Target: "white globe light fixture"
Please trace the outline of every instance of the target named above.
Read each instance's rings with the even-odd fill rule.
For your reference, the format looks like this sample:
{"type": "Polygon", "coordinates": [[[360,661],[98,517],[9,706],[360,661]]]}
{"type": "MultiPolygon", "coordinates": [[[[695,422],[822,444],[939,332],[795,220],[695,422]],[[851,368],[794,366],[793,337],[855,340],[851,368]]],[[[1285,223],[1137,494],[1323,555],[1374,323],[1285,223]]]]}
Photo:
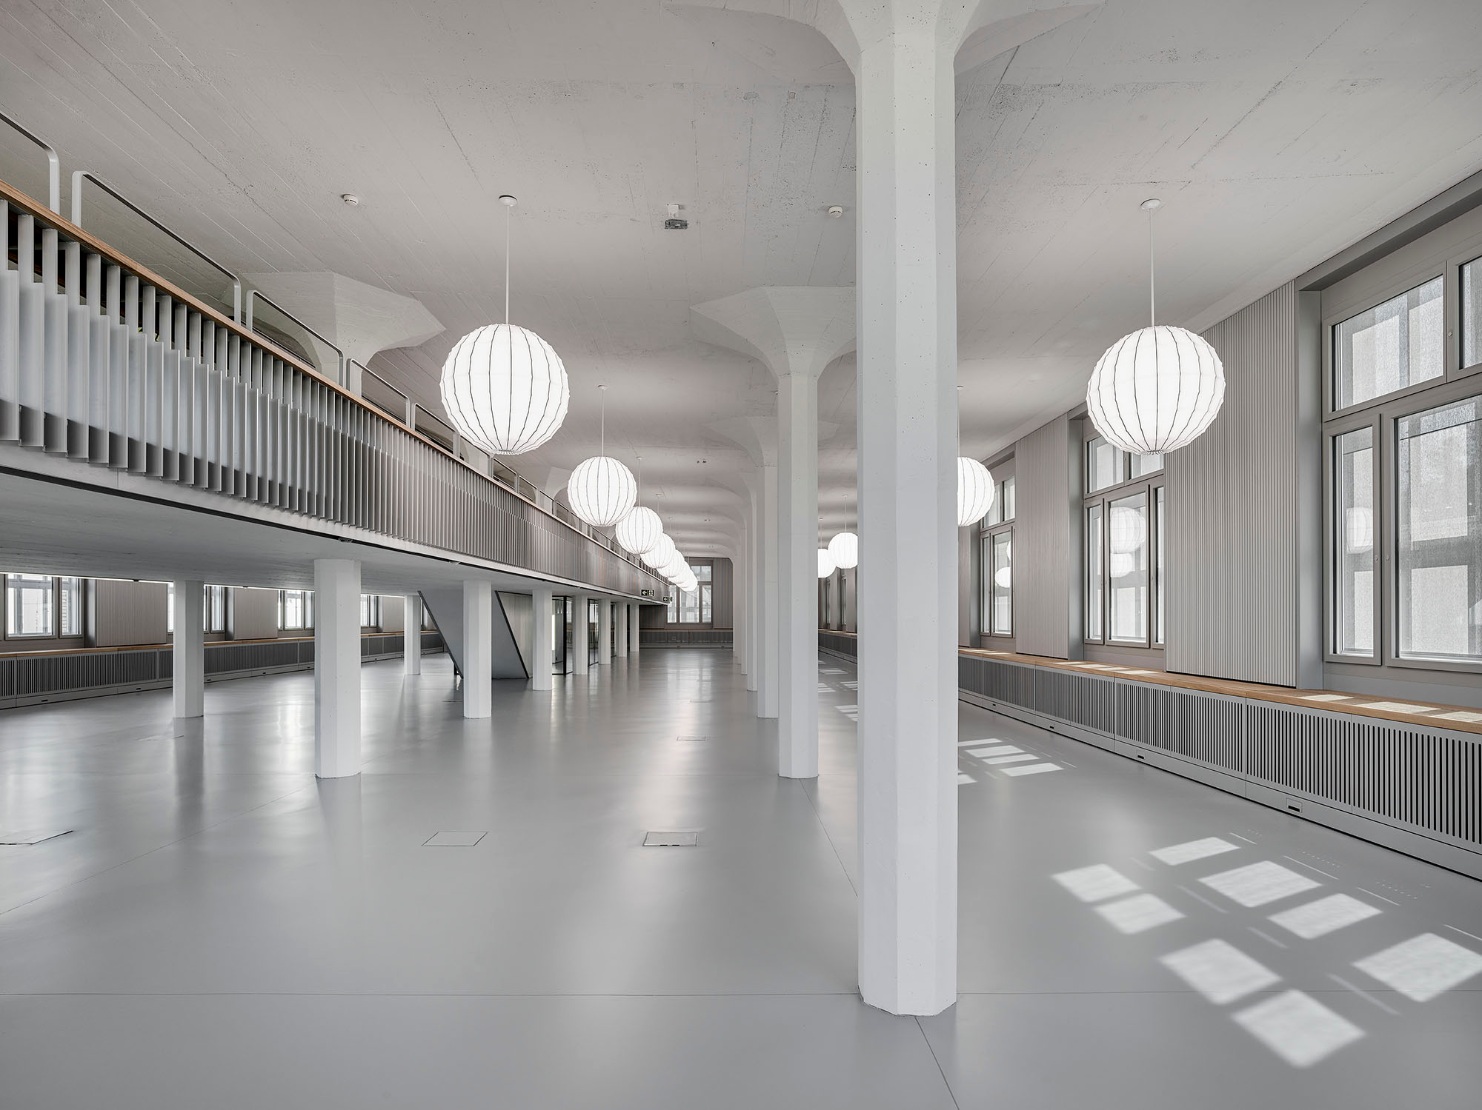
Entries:
{"type": "Polygon", "coordinates": [[[586,459],[575,468],[568,481],[568,496],[573,512],[592,527],[606,528],[617,524],[632,511],[637,498],[637,484],[631,471],[622,463],[605,455],[605,385],[598,385],[602,395],[601,437],[598,456],[586,459]]]}
{"type": "Polygon", "coordinates": [[[840,569],[852,569],[858,566],[858,538],[856,534],[851,532],[842,532],[835,535],[829,542],[827,550],[836,566],[840,569]]]}
{"type": "Polygon", "coordinates": [[[1222,364],[1215,350],[1201,337],[1182,328],[1156,325],[1152,249],[1152,214],[1162,203],[1155,198],[1144,201],[1141,207],[1149,212],[1150,273],[1150,326],[1122,337],[1106,351],[1096,365],[1086,390],[1088,413],[1101,436],[1118,449],[1136,454],[1162,454],[1187,446],[1210,426],[1221,408],[1225,386],[1222,364]]]}
{"type": "Polygon", "coordinates": [[[631,510],[616,526],[614,535],[618,543],[631,554],[640,556],[654,547],[663,533],[662,521],[654,511],[646,507],[638,506],[631,510]]]}
{"type": "Polygon", "coordinates": [[[640,560],[653,569],[658,570],[673,559],[677,553],[672,539],[662,532],[654,547],[640,555],[640,560]]]}
{"type": "Polygon", "coordinates": [[[998,569],[994,575],[994,581],[999,588],[1004,589],[1010,589],[1012,580],[1011,569],[1008,565],[998,569]]]}
{"type": "Polygon", "coordinates": [[[971,458],[959,457],[957,461],[958,484],[957,505],[957,522],[959,527],[969,526],[981,520],[992,506],[995,496],[995,485],[990,471],[981,463],[971,458]]]}
{"type": "Polygon", "coordinates": [[[513,196],[500,197],[507,210],[506,233],[505,322],[483,326],[463,336],[446,358],[440,380],[440,395],[451,423],[463,436],[492,454],[524,454],[548,441],[562,425],[569,405],[569,383],[563,364],[550,345],[533,332],[509,323],[509,209],[516,203],[513,196]]]}
{"type": "Polygon", "coordinates": [[[1108,534],[1110,550],[1115,554],[1131,555],[1141,549],[1147,539],[1147,524],[1144,514],[1136,509],[1113,505],[1110,516],[1108,534]]]}
{"type": "Polygon", "coordinates": [[[817,575],[819,579],[824,579],[830,576],[837,569],[835,562],[828,549],[820,548],[817,552],[817,575]]]}

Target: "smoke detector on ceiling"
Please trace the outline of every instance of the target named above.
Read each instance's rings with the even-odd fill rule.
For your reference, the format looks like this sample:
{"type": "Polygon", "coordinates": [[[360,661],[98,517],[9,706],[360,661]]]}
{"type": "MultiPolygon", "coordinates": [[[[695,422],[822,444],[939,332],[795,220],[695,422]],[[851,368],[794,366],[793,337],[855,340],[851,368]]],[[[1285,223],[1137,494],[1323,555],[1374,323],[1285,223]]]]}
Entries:
{"type": "Polygon", "coordinates": [[[667,217],[664,223],[665,230],[686,230],[690,224],[687,219],[680,217],[679,213],[683,210],[683,205],[676,203],[668,203],[667,208],[667,217]]]}
{"type": "Polygon", "coordinates": [[[844,212],[844,208],[839,205],[832,205],[827,208],[827,215],[831,218],[841,218],[844,212]]]}
{"type": "Polygon", "coordinates": [[[340,198],[344,204],[351,207],[355,207],[359,206],[361,202],[358,195],[351,193],[343,193],[340,198]]]}

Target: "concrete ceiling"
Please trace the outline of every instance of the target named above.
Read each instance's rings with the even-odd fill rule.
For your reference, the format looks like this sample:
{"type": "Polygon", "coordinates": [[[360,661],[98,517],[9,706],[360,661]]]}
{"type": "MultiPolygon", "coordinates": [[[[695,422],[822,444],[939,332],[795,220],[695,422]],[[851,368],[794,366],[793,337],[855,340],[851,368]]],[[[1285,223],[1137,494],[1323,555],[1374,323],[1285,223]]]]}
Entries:
{"type": "MultiPolygon", "coordinates": [[[[769,18],[667,7],[661,0],[313,0],[70,0],[10,0],[0,8],[0,106],[57,145],[67,169],[92,168],[238,272],[329,271],[419,299],[447,330],[417,347],[381,353],[372,367],[435,408],[440,361],[459,335],[502,314],[503,218],[496,196],[513,192],[513,318],[547,338],[566,361],[574,395],[565,428],[542,450],[509,461],[538,484],[597,450],[599,384],[608,384],[607,448],[641,472],[643,500],[657,509],[686,554],[725,549],[742,515],[746,453],[710,426],[773,410],[775,383],[756,360],[698,342],[689,326],[689,306],[760,285],[846,285],[854,282],[854,94],[847,70],[816,33],[769,18]],[[689,231],[662,230],[669,202],[683,204],[689,231]]],[[[1079,401],[1093,361],[1113,339],[1145,321],[1146,222],[1137,202],[1158,195],[1160,319],[1206,327],[1482,166],[1482,4],[1469,0],[1114,0],[958,79],[959,308],[963,450],[981,458],[1079,401]]],[[[822,535],[853,524],[854,365],[846,355],[820,379],[822,535]]],[[[87,223],[131,253],[190,277],[192,264],[90,197],[87,223]]],[[[33,154],[0,138],[0,175],[40,196],[33,154]]]]}

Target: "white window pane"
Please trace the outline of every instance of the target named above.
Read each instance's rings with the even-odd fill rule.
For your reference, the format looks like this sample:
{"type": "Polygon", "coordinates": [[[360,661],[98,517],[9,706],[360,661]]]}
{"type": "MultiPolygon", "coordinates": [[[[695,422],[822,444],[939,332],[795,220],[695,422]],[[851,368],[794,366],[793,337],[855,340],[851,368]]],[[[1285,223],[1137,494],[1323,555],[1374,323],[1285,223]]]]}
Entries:
{"type": "Polygon", "coordinates": [[[1087,480],[1088,492],[1094,492],[1120,483],[1125,480],[1124,453],[1099,437],[1087,442],[1087,480]]]}
{"type": "Polygon", "coordinates": [[[1462,329],[1462,363],[1464,367],[1482,362],[1482,259],[1477,259],[1463,266],[1461,274],[1462,329]]]}
{"type": "Polygon", "coordinates": [[[1131,474],[1134,479],[1163,470],[1163,454],[1156,454],[1136,455],[1131,455],[1131,474]]]}
{"type": "Polygon", "coordinates": [[[1465,660],[1482,659],[1482,399],[1473,399],[1406,417],[1397,422],[1397,545],[1399,648],[1400,655],[1465,660]]]}
{"type": "Polygon", "coordinates": [[[1337,510],[1334,522],[1335,578],[1334,650],[1338,654],[1372,656],[1374,649],[1374,492],[1373,487],[1374,461],[1372,428],[1362,428],[1334,438],[1334,500],[1337,510]]]}
{"type": "Polygon", "coordinates": [[[59,580],[60,591],[59,596],[60,636],[78,636],[82,634],[82,579],[74,577],[64,577],[59,580]]]}
{"type": "Polygon", "coordinates": [[[51,636],[53,632],[53,580],[50,576],[11,574],[7,576],[7,636],[51,636]]]}
{"type": "Polygon", "coordinates": [[[1147,494],[1140,493],[1134,496],[1113,501],[1109,505],[1108,525],[1109,640],[1141,643],[1147,641],[1147,629],[1149,573],[1147,494]]]}
{"type": "Polygon", "coordinates": [[[1015,519],[1015,501],[1016,485],[1015,480],[1012,476],[1004,479],[1001,499],[1002,507],[1002,518],[1005,522],[1015,519]]]}
{"type": "Polygon", "coordinates": [[[1155,595],[1155,621],[1154,644],[1165,644],[1164,581],[1165,551],[1165,487],[1159,486],[1154,489],[1155,509],[1155,550],[1156,572],[1155,595]]]}
{"type": "Polygon", "coordinates": [[[1337,408],[1360,403],[1444,374],[1444,320],[1443,279],[1439,277],[1340,323],[1334,330],[1337,408]]]}
{"type": "Polygon", "coordinates": [[[1011,561],[1012,553],[1012,531],[1003,531],[994,536],[992,559],[993,572],[991,577],[993,602],[991,631],[996,634],[1005,635],[1012,634],[1011,607],[1012,571],[1011,561]]]}

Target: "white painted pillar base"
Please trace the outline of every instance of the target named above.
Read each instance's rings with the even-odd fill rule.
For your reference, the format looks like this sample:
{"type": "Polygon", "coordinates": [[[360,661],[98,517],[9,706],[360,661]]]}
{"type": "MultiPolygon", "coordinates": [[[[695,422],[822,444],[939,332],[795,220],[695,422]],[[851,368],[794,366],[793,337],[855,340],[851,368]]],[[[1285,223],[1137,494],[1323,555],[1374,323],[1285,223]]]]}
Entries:
{"type": "Polygon", "coordinates": [[[546,587],[532,590],[532,603],[534,632],[530,682],[530,688],[534,690],[553,690],[553,664],[554,641],[553,618],[553,589],[546,587]]]}
{"type": "Polygon", "coordinates": [[[629,618],[629,648],[630,654],[635,656],[639,654],[641,641],[641,620],[642,606],[638,603],[631,603],[629,618]]]}
{"type": "Polygon", "coordinates": [[[598,665],[610,665],[612,654],[612,612],[613,604],[610,598],[603,597],[598,600],[598,665]]]}
{"type": "Polygon", "coordinates": [[[465,580],[463,584],[463,629],[464,639],[462,657],[463,717],[471,719],[489,718],[492,712],[492,614],[493,595],[492,584],[486,581],[465,580]]]}
{"type": "Polygon", "coordinates": [[[790,778],[812,778],[818,775],[817,619],[819,584],[817,573],[818,529],[817,486],[817,378],[812,372],[795,370],[778,376],[779,452],[778,482],[779,614],[779,775],[790,778]]]}
{"type": "Polygon", "coordinates": [[[629,626],[630,607],[629,603],[618,601],[615,605],[614,617],[615,621],[615,627],[613,640],[617,657],[626,658],[628,654],[629,626]]]}
{"type": "Polygon", "coordinates": [[[202,581],[176,579],[174,585],[173,678],[173,714],[175,718],[198,718],[204,716],[204,585],[202,581]]]}
{"type": "Polygon", "coordinates": [[[860,507],[858,796],[860,989],[864,1001],[895,1014],[936,1015],[956,1001],[957,955],[957,640],[955,202],[953,47],[944,46],[923,5],[912,3],[919,20],[898,15],[896,27],[863,44],[856,71],[859,157],[859,281],[858,478],[860,507]]]}
{"type": "Polygon", "coordinates": [[[421,631],[423,619],[421,594],[407,594],[404,599],[404,675],[417,675],[421,673],[421,631]]]}
{"type": "Polygon", "coordinates": [[[360,565],[357,560],[321,559],[314,561],[314,609],[316,729],[315,772],[321,778],[347,777],[361,773],[360,636],[360,565]]]}

